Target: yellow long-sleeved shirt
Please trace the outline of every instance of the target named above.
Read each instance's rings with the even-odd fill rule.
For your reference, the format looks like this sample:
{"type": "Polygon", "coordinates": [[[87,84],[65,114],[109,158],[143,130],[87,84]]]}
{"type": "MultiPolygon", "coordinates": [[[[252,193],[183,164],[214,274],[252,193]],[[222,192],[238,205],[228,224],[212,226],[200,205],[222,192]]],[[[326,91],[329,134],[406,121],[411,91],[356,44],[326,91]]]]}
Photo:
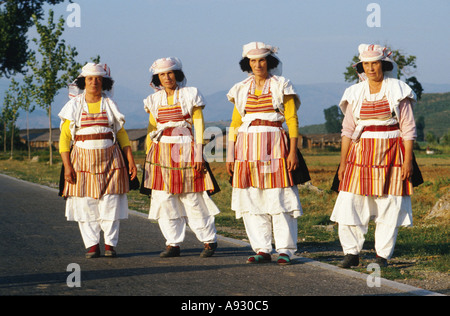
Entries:
{"type": "MultiPolygon", "coordinates": [[[[290,138],[298,138],[298,118],[294,99],[294,95],[288,95],[284,97],[284,107],[285,109],[284,114],[286,123],[288,127],[289,135],[290,138]]],[[[229,141],[236,141],[237,133],[238,129],[242,123],[242,118],[235,105],[234,107],[232,117],[232,121],[230,125],[229,137],[229,141]]],[[[261,95],[262,91],[260,90],[255,90],[255,95],[261,95]]]]}
{"type": "MultiPolygon", "coordinates": [[[[195,131],[195,142],[198,144],[204,144],[203,134],[205,125],[204,124],[204,120],[201,107],[194,107],[192,115],[194,131],[195,131]]],[[[152,141],[147,135],[156,129],[157,124],[155,119],[150,112],[149,119],[149,123],[147,131],[146,146],[146,151],[148,154],[152,141]]],[[[168,105],[173,105],[173,96],[167,97],[168,105]]]]}
{"type": "MultiPolygon", "coordinates": [[[[70,127],[70,120],[65,120],[61,128],[61,131],[59,145],[59,153],[66,152],[70,152],[70,145],[72,138],[70,127]]],[[[122,149],[123,148],[131,145],[127,134],[123,126],[118,132],[116,137],[122,149]]],[[[99,113],[100,111],[101,99],[99,102],[93,103],[88,103],[89,113],[99,113]]]]}

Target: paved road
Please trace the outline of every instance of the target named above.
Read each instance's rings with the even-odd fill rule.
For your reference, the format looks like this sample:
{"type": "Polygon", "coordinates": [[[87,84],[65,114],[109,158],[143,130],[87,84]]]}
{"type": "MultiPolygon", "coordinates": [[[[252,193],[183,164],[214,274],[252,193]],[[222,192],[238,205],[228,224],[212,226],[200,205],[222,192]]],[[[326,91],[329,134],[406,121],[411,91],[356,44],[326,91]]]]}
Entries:
{"type": "Polygon", "coordinates": [[[253,253],[247,244],[232,239],[220,238],[217,254],[210,258],[200,258],[201,245],[190,232],[182,248],[182,256],[178,258],[160,258],[159,253],[165,245],[157,224],[136,213],[132,213],[127,220],[122,221],[119,241],[117,258],[111,259],[103,257],[88,260],[84,258],[84,250],[77,224],[73,222],[67,222],[64,215],[65,200],[57,196],[56,190],[0,175],[0,295],[85,295],[182,296],[172,308],[180,309],[182,303],[202,301],[206,297],[213,300],[236,298],[243,296],[264,297],[343,295],[433,295],[434,293],[382,279],[381,286],[369,287],[367,283],[367,275],[345,270],[299,257],[294,260],[294,264],[282,267],[275,264],[257,265],[245,265],[246,257],[253,253]],[[73,283],[80,280],[80,287],[68,287],[68,280],[73,283]],[[75,269],[69,267],[72,262],[76,264],[75,269]]]}

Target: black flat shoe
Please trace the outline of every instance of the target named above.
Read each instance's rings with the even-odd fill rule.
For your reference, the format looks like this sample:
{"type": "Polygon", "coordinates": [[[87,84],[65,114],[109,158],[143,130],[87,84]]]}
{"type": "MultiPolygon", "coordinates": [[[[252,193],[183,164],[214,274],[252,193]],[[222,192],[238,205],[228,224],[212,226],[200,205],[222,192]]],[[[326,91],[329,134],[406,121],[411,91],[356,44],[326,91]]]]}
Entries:
{"type": "Polygon", "coordinates": [[[204,245],[204,249],[200,255],[200,257],[204,258],[209,257],[210,257],[214,254],[217,247],[217,243],[205,243],[204,245]]]}
{"type": "Polygon", "coordinates": [[[180,247],[178,246],[167,246],[165,250],[159,254],[161,258],[172,257],[179,257],[180,255],[180,247]]]}
{"type": "Polygon", "coordinates": [[[388,265],[387,259],[384,258],[377,255],[376,257],[376,261],[375,262],[381,267],[387,267],[388,265]]]}
{"type": "Polygon", "coordinates": [[[359,264],[359,255],[346,254],[343,260],[338,266],[342,268],[350,268],[354,266],[358,266],[359,264]]]}

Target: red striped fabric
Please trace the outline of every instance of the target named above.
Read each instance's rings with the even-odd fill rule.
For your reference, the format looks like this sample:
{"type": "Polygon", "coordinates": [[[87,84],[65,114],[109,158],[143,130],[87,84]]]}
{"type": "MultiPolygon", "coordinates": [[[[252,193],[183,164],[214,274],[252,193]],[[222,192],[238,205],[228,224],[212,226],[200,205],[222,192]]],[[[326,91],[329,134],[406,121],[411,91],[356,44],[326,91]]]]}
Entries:
{"type": "Polygon", "coordinates": [[[76,184],[70,184],[66,181],[62,196],[92,197],[96,199],[100,198],[105,194],[123,194],[129,192],[129,183],[127,171],[120,148],[116,144],[105,149],[83,149],[75,145],[71,153],[71,159],[76,175],[76,184]]]}
{"type": "Polygon", "coordinates": [[[232,187],[241,188],[256,187],[261,189],[274,188],[282,188],[292,186],[293,182],[291,173],[287,171],[286,160],[288,152],[287,147],[287,137],[285,131],[281,130],[276,132],[240,133],[239,132],[235,148],[235,159],[233,179],[232,187]]]}
{"type": "Polygon", "coordinates": [[[376,119],[381,120],[385,120],[391,118],[392,116],[390,108],[389,103],[386,97],[378,101],[368,101],[364,100],[361,107],[360,114],[360,118],[363,120],[376,119]]]}
{"type": "Polygon", "coordinates": [[[195,143],[174,144],[161,142],[155,143],[153,142],[146,159],[145,170],[144,186],[151,189],[165,191],[174,194],[208,191],[214,189],[212,179],[209,173],[199,172],[194,169],[193,165],[195,154],[195,143]]]}
{"type": "Polygon", "coordinates": [[[272,96],[270,93],[268,94],[258,96],[250,94],[249,94],[247,98],[247,102],[245,108],[245,112],[248,113],[266,113],[273,112],[275,111],[272,104],[272,96]]]}
{"type": "Polygon", "coordinates": [[[107,111],[104,111],[100,113],[89,113],[83,112],[81,118],[81,128],[89,127],[94,126],[101,126],[108,127],[109,125],[108,118],[106,112],[107,111]]]}
{"type": "Polygon", "coordinates": [[[404,146],[401,138],[380,139],[370,138],[362,138],[359,142],[351,144],[347,158],[347,162],[343,180],[340,183],[339,190],[361,195],[372,196],[392,195],[401,196],[412,194],[412,183],[408,180],[403,181],[401,178],[401,172],[404,156],[404,146]]]}
{"type": "Polygon", "coordinates": [[[185,116],[183,116],[182,110],[180,105],[179,104],[174,106],[160,107],[158,109],[157,122],[161,124],[163,124],[169,122],[176,122],[183,121],[189,118],[189,114],[185,116]]]}

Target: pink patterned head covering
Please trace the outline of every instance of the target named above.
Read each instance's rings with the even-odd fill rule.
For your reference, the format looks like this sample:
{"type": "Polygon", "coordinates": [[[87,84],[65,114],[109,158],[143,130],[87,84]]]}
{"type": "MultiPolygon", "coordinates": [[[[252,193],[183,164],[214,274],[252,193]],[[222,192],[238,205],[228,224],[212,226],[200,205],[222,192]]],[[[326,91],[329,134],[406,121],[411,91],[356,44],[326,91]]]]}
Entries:
{"type": "MultiPolygon", "coordinates": [[[[353,65],[356,70],[357,65],[363,62],[368,62],[382,60],[380,61],[385,61],[391,63],[393,67],[393,70],[384,72],[384,77],[389,77],[396,78],[397,72],[397,65],[391,57],[393,53],[386,47],[381,46],[376,44],[360,44],[358,48],[360,62],[353,65]]],[[[364,73],[357,73],[362,81],[366,80],[366,77],[364,73]]]]}
{"type": "Polygon", "coordinates": [[[386,47],[379,46],[381,45],[367,44],[361,44],[358,48],[360,61],[365,62],[381,60],[385,60],[391,62],[393,61],[389,58],[392,54],[391,50],[390,52],[386,47]]]}

